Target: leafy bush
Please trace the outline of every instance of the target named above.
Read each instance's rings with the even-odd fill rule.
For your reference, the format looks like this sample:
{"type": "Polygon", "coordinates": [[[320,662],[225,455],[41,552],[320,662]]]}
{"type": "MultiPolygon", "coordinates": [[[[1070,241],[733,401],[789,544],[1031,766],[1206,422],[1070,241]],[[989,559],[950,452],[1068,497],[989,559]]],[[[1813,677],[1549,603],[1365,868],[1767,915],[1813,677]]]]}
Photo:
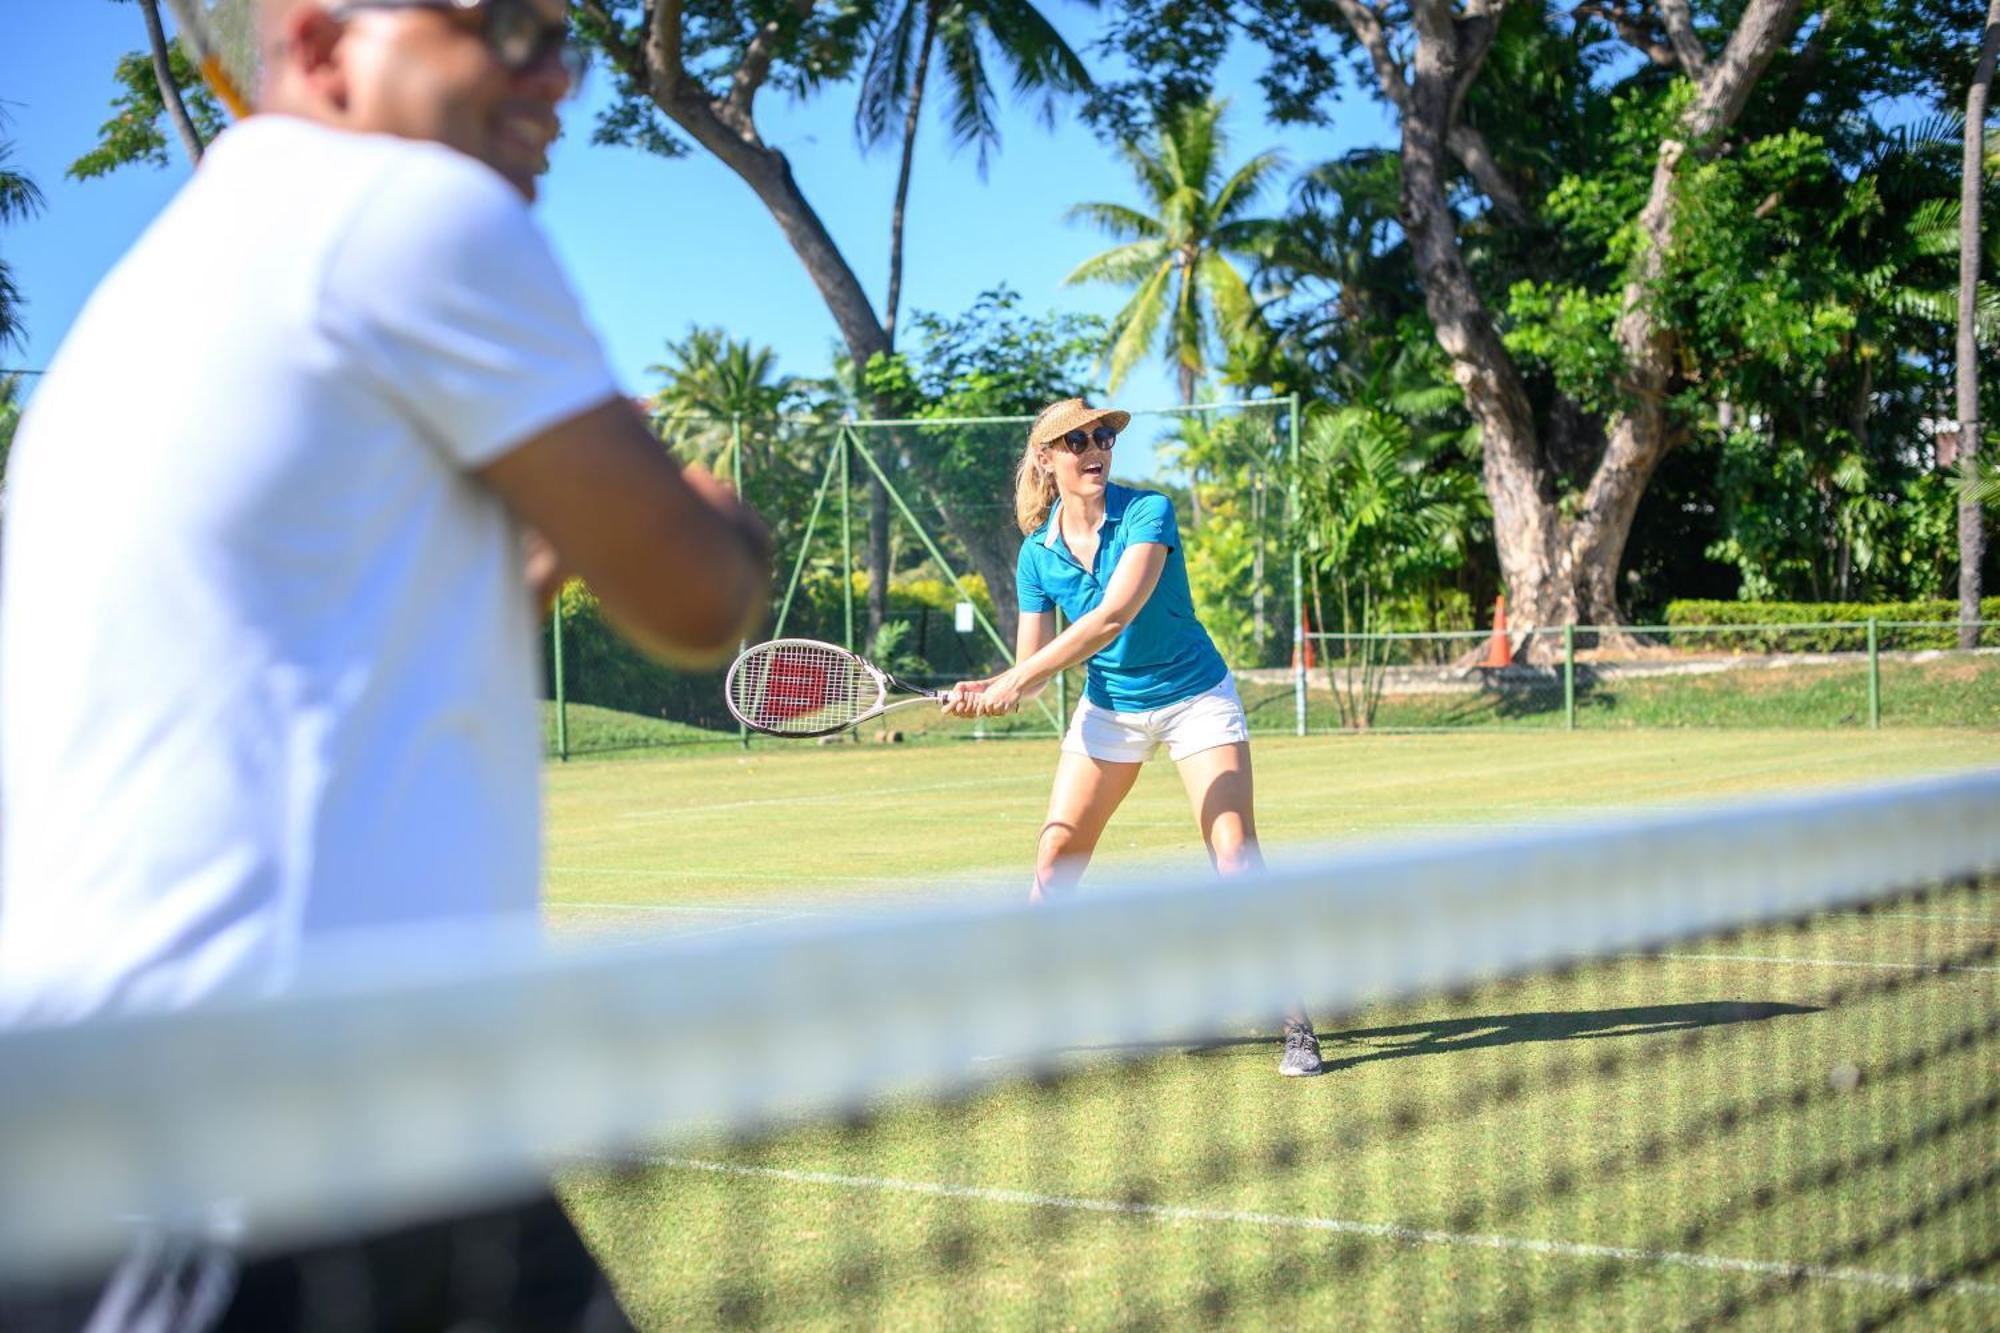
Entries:
{"type": "MultiPolygon", "coordinates": [[[[565,694],[569,701],[733,734],[736,728],[723,703],[723,670],[693,672],[662,666],[628,644],[607,621],[597,598],[583,582],[573,580],[564,587],[558,600],[563,629],[565,694]]],[[[551,661],[550,624],[543,622],[544,663],[551,661]]]]}
{"type": "MultiPolygon", "coordinates": [[[[1958,603],[1940,600],[1870,603],[1822,603],[1679,600],[1668,603],[1665,624],[1677,627],[1768,627],[1725,630],[1714,634],[1674,634],[1672,641],[1676,648],[1768,653],[1793,652],[1858,651],[1866,649],[1866,624],[1871,619],[1884,626],[1909,621],[1881,630],[1879,641],[1882,648],[1902,650],[1955,648],[1958,603]]],[[[2000,646],[2000,596],[1981,602],[1982,646],[2000,646]]]]}

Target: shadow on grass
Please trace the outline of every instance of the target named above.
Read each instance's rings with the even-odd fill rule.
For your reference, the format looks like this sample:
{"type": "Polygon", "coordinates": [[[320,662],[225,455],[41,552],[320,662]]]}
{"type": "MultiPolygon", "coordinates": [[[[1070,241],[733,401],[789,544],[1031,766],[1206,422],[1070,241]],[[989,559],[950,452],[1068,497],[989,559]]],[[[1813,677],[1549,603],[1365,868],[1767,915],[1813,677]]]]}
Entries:
{"type": "MultiPolygon", "coordinates": [[[[1549,1011],[1442,1018],[1391,1026],[1318,1032],[1328,1072],[1377,1061],[1529,1043],[1659,1035],[1730,1024],[1819,1012],[1819,1007],[1776,1002],[1712,1001],[1580,1011],[1549,1011]],[[1344,1053],[1343,1048],[1365,1048],[1358,1053],[1344,1053]]],[[[1100,1050],[1178,1049],[1197,1056],[1247,1046],[1277,1046],[1280,1036],[1210,1037],[1113,1046],[1071,1047],[1071,1051],[1100,1050]]]]}
{"type": "Polygon", "coordinates": [[[1384,1027],[1344,1030],[1319,1034],[1329,1071],[1376,1061],[1529,1043],[1657,1035],[1735,1023],[1766,1021],[1776,1017],[1817,1012],[1816,1007],[1770,1002],[1715,1001],[1580,1011],[1549,1011],[1441,1019],[1384,1027]],[[1366,1047],[1361,1053],[1348,1054],[1341,1048],[1366,1047]]]}

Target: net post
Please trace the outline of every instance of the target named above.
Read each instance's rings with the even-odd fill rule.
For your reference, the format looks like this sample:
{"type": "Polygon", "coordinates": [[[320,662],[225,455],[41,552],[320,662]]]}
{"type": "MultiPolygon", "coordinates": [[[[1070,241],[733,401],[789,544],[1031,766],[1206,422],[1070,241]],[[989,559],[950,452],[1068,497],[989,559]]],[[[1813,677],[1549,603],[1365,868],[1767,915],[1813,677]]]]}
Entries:
{"type": "Polygon", "coordinates": [[[853,593],[853,558],[851,524],[851,452],[853,445],[853,431],[850,425],[842,428],[839,445],[842,564],[843,573],[842,588],[844,627],[844,646],[851,652],[855,652],[853,593]]]}
{"type": "Polygon", "coordinates": [[[1303,738],[1307,733],[1307,698],[1308,682],[1305,649],[1305,622],[1302,554],[1299,541],[1300,401],[1298,393],[1288,394],[1289,459],[1286,500],[1288,543],[1290,547],[1293,612],[1293,674],[1295,734],[1303,738]]]}
{"type": "Polygon", "coordinates": [[[561,590],[559,589],[551,612],[552,668],[556,741],[559,761],[566,762],[569,756],[566,716],[566,691],[565,687],[563,609],[561,590]]]}
{"type": "Polygon", "coordinates": [[[1565,729],[1572,732],[1576,729],[1575,674],[1575,624],[1566,624],[1563,629],[1563,674],[1565,729]]]}
{"type": "Polygon", "coordinates": [[[1878,624],[1877,618],[1871,617],[1866,622],[1866,638],[1868,662],[1867,684],[1869,725],[1871,729],[1879,729],[1881,725],[1880,668],[1878,624]]]}

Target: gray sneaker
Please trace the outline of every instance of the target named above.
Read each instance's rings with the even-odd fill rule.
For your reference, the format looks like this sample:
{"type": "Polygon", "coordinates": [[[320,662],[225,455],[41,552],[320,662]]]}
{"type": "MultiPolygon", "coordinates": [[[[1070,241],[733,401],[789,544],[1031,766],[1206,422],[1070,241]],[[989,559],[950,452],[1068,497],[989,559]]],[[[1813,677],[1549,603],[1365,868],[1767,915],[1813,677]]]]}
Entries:
{"type": "Polygon", "coordinates": [[[1279,1067],[1279,1074],[1290,1077],[1318,1076],[1322,1071],[1322,1061],[1315,1033],[1308,1023],[1286,1022],[1284,1029],[1284,1048],[1279,1067]]]}

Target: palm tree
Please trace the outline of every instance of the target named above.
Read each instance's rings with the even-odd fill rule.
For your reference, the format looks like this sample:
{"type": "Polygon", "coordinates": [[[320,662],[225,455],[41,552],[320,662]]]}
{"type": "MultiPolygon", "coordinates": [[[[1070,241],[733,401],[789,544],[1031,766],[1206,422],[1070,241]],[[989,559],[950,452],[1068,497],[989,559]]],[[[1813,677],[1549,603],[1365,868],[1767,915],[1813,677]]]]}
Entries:
{"type": "Polygon", "coordinates": [[[1070,218],[1087,220],[1128,242],[1084,261],[1067,279],[1068,283],[1105,282],[1136,289],[1108,332],[1107,361],[1113,390],[1160,342],[1165,327],[1165,355],[1177,368],[1182,401],[1192,404],[1197,382],[1215,363],[1214,345],[1252,335],[1261,320],[1249,284],[1229,256],[1257,256],[1275,240],[1274,221],[1245,216],[1261,190],[1285,165],[1279,152],[1265,150],[1223,177],[1227,139],[1220,125],[1227,101],[1213,100],[1179,109],[1160,127],[1151,146],[1128,140],[1119,149],[1153,212],[1111,203],[1083,203],[1070,210],[1070,218]]]}
{"type": "Polygon", "coordinates": [[[946,77],[950,133],[955,147],[974,146],[981,178],[1000,139],[986,57],[989,50],[1011,69],[1015,94],[1040,97],[1039,113],[1045,125],[1052,125],[1059,97],[1089,92],[1094,85],[1081,59],[1037,6],[1024,0],[897,0],[884,8],[871,34],[871,49],[856,110],[856,134],[865,149],[884,141],[901,118],[901,154],[892,212],[889,279],[882,327],[892,348],[902,285],[904,226],[914,147],[933,57],[941,58],[946,77]]]}
{"type": "MultiPolygon", "coordinates": [[[[23,172],[7,166],[13,150],[12,140],[0,139],[0,223],[8,223],[32,217],[41,211],[44,205],[43,196],[33,180],[23,172]]],[[[20,320],[21,298],[5,260],[0,260],[0,348],[19,344],[24,336],[20,320]]],[[[0,129],[8,122],[4,109],[0,107],[0,129]]]]}
{"type": "Polygon", "coordinates": [[[761,435],[781,413],[786,401],[799,390],[801,381],[789,376],[776,376],[776,351],[729,337],[723,329],[692,327],[685,339],[667,342],[668,359],[646,368],[663,382],[651,399],[655,423],[666,443],[686,460],[700,463],[721,475],[728,471],[735,447],[747,435],[761,435]]]}
{"type": "MultiPolygon", "coordinates": [[[[883,6],[869,35],[871,44],[856,110],[856,134],[865,149],[884,141],[901,119],[901,151],[891,217],[888,286],[881,325],[886,349],[893,352],[902,288],[906,211],[915,145],[933,57],[941,58],[947,80],[949,127],[954,147],[974,146],[981,179],[1000,140],[993,87],[988,74],[988,52],[1011,69],[1016,95],[1039,94],[1041,120],[1052,126],[1058,97],[1090,91],[1092,83],[1083,62],[1031,0],[896,0],[883,6]]],[[[889,581],[893,559],[889,497],[879,480],[869,477],[866,564],[870,574],[867,612],[871,635],[880,630],[887,615],[889,581]]],[[[878,400],[874,416],[897,415],[878,400]]]]}

